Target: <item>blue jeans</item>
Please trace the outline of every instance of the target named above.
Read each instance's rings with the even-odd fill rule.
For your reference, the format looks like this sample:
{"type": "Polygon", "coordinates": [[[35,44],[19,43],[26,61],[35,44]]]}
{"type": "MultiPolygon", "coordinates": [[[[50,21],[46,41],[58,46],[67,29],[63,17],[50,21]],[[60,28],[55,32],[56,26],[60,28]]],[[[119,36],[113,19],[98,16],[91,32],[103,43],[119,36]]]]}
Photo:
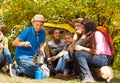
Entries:
{"type": "Polygon", "coordinates": [[[66,66],[65,58],[66,59],[70,58],[69,57],[69,53],[66,51],[63,56],[59,58],[57,65],[55,69],[56,71],[63,70],[61,71],[65,70],[66,66]]]}
{"type": "Polygon", "coordinates": [[[0,69],[6,64],[6,60],[3,54],[3,52],[0,52],[0,69]]]}
{"type": "MultiPolygon", "coordinates": [[[[29,76],[35,78],[35,72],[37,68],[37,65],[33,62],[33,58],[23,58],[21,59],[17,59],[16,61],[18,66],[17,67],[17,72],[20,74],[24,74],[29,76]]],[[[44,70],[43,71],[43,77],[49,77],[49,72],[48,72],[44,70]]]]}
{"type": "Polygon", "coordinates": [[[4,48],[2,52],[0,54],[0,66],[1,64],[0,68],[2,68],[6,63],[7,61],[8,64],[12,64],[13,62],[12,63],[12,58],[10,52],[8,48],[4,48]]]}
{"type": "Polygon", "coordinates": [[[0,54],[0,62],[1,64],[4,60],[4,56],[2,52],[0,54]]]}
{"type": "Polygon", "coordinates": [[[83,51],[76,51],[74,57],[75,55],[76,61],[77,59],[78,66],[81,72],[80,74],[82,77],[83,78],[89,77],[89,78],[93,79],[92,75],[90,71],[89,66],[96,67],[100,67],[109,65],[108,64],[108,60],[106,55],[96,55],[92,57],[91,57],[90,53],[83,51]]]}
{"type": "Polygon", "coordinates": [[[12,63],[12,58],[10,52],[8,48],[4,48],[3,51],[3,53],[5,57],[8,64],[12,64],[13,62],[12,63]]]}

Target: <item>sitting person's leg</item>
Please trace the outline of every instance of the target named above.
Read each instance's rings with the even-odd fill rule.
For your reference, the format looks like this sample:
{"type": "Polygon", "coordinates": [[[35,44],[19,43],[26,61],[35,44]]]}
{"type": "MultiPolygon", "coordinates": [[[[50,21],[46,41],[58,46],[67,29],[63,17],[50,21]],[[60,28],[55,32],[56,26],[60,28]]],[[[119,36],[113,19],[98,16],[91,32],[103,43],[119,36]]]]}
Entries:
{"type": "Polygon", "coordinates": [[[8,64],[13,64],[12,59],[10,52],[8,48],[4,48],[3,53],[5,57],[8,64]]]}
{"type": "MultiPolygon", "coordinates": [[[[19,75],[20,74],[21,75],[22,74],[35,78],[35,72],[38,67],[35,63],[34,63],[32,58],[21,58],[23,59],[18,59],[16,60],[17,64],[17,66],[12,67],[12,75],[13,73],[12,77],[16,76],[18,74],[19,75]]],[[[45,70],[41,70],[43,71],[43,77],[49,77],[50,72],[48,71],[46,71],[46,69],[47,65],[45,68],[44,66],[45,70]]],[[[48,70],[49,70],[49,69],[48,68],[48,70]]]]}
{"type": "Polygon", "coordinates": [[[63,69],[65,65],[64,63],[66,62],[64,61],[63,57],[60,57],[58,61],[57,65],[55,69],[56,71],[63,70],[63,69]]]}
{"type": "Polygon", "coordinates": [[[0,52],[0,62],[1,64],[4,60],[4,56],[2,52],[0,52]]]}
{"type": "Polygon", "coordinates": [[[92,57],[90,61],[90,65],[93,67],[95,67],[99,68],[103,66],[108,66],[109,65],[109,61],[107,57],[107,55],[105,55],[99,54],[101,55],[96,55],[92,57]]]}
{"type": "Polygon", "coordinates": [[[18,64],[17,68],[17,72],[20,74],[24,74],[34,78],[35,76],[35,71],[37,67],[35,64],[34,62],[33,64],[33,59],[29,58],[27,59],[20,59],[16,60],[17,64],[18,64]]]}
{"type": "Polygon", "coordinates": [[[11,68],[13,65],[12,58],[10,52],[8,48],[4,48],[3,51],[4,56],[8,65],[9,70],[10,74],[11,78],[12,76],[12,72],[11,68]]]}
{"type": "Polygon", "coordinates": [[[84,82],[94,82],[94,79],[90,71],[88,64],[90,58],[90,54],[86,52],[82,51],[77,51],[79,52],[75,52],[75,56],[79,65],[78,66],[81,72],[82,73],[80,73],[84,82]]]}
{"type": "Polygon", "coordinates": [[[69,53],[67,52],[65,52],[63,56],[59,58],[59,60],[55,69],[57,71],[62,70],[62,72],[65,68],[66,64],[65,60],[66,62],[66,59],[69,59],[69,53]]]}
{"type": "Polygon", "coordinates": [[[92,57],[90,62],[90,66],[94,68],[93,69],[97,68],[99,71],[98,72],[94,70],[93,73],[94,77],[96,77],[96,79],[100,80],[98,79],[103,80],[104,79],[105,81],[105,78],[107,82],[110,82],[113,77],[113,71],[111,67],[109,67],[109,63],[111,63],[108,61],[112,61],[110,59],[113,59],[111,58],[109,59],[108,57],[110,55],[99,54],[101,55],[96,55],[92,57]],[[94,76],[94,74],[95,74],[95,75],[94,76]]]}
{"type": "MultiPolygon", "coordinates": [[[[54,69],[56,67],[59,60],[59,58],[54,61],[51,61],[51,63],[54,69]]],[[[52,57],[54,56],[49,56],[52,57]]]]}
{"type": "Polygon", "coordinates": [[[0,69],[6,64],[6,60],[2,52],[0,52],[0,69]]]}

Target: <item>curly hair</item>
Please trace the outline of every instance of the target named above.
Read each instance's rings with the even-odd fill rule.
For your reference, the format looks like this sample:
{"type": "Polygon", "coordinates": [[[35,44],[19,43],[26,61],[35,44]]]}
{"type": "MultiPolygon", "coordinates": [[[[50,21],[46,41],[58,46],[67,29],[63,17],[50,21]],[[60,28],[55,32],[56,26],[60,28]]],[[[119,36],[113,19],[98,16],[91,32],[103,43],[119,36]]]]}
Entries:
{"type": "Polygon", "coordinates": [[[86,47],[90,48],[90,52],[92,56],[94,56],[96,52],[96,45],[94,36],[95,32],[97,29],[96,30],[96,25],[94,21],[92,19],[86,18],[80,23],[83,24],[85,27],[86,38],[84,42],[85,47],[86,47]]]}
{"type": "Polygon", "coordinates": [[[48,32],[49,34],[53,34],[55,30],[59,30],[61,35],[63,32],[63,30],[58,28],[55,28],[53,29],[48,32]]]}

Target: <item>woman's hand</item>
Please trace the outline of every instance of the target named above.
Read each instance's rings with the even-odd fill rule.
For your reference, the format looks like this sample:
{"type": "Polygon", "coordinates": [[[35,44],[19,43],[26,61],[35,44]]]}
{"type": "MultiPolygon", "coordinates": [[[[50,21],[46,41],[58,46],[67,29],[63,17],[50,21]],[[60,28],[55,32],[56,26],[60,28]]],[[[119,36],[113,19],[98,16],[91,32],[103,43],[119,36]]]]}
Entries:
{"type": "Polygon", "coordinates": [[[76,41],[77,41],[78,35],[75,33],[73,36],[73,40],[76,41]]]}
{"type": "Polygon", "coordinates": [[[51,59],[51,61],[54,61],[58,58],[56,56],[52,56],[51,59]]]}
{"type": "Polygon", "coordinates": [[[90,48],[85,47],[80,45],[75,45],[75,50],[78,51],[84,50],[85,51],[90,52],[90,48]]]}
{"type": "Polygon", "coordinates": [[[80,45],[75,45],[75,49],[76,51],[80,51],[83,50],[84,47],[80,45]]]}

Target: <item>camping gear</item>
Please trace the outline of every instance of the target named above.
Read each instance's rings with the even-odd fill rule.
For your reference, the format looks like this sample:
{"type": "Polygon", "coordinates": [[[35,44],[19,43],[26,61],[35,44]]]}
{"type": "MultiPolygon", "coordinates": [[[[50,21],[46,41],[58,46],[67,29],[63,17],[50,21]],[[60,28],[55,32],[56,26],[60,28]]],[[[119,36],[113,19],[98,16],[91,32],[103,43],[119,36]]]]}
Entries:
{"type": "Polygon", "coordinates": [[[36,65],[40,65],[44,64],[44,56],[40,54],[37,53],[34,57],[34,59],[33,60],[36,65]]]}
{"type": "Polygon", "coordinates": [[[35,79],[38,80],[43,80],[43,72],[40,67],[37,67],[35,73],[35,79]]]}

